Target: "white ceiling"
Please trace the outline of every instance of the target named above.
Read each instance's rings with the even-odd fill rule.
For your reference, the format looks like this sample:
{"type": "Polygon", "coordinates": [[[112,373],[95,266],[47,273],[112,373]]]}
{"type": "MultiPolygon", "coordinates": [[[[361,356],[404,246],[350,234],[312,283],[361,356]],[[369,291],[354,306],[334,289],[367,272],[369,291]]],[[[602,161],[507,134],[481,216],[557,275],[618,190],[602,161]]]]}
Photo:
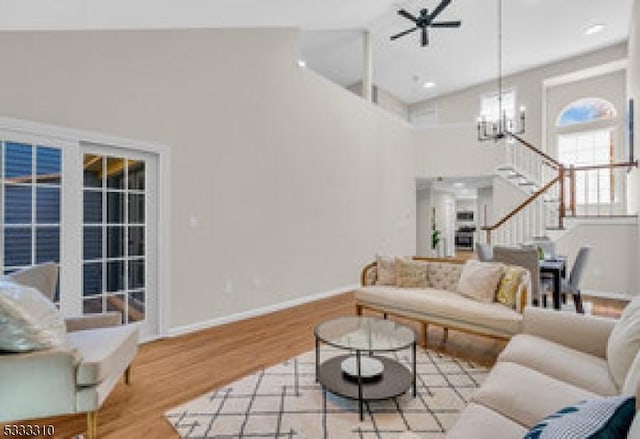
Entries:
{"type": "MultiPolygon", "coordinates": [[[[376,84],[409,103],[415,102],[488,80],[496,76],[496,30],[497,0],[455,0],[440,16],[441,20],[459,19],[463,21],[461,29],[435,29],[430,31],[430,45],[425,48],[419,47],[417,33],[391,43],[389,36],[408,28],[409,22],[395,14],[401,6],[415,14],[422,6],[432,10],[440,0],[61,0],[0,0],[0,29],[138,29],[228,27],[300,27],[304,31],[301,52],[308,65],[345,86],[360,81],[362,56],[360,31],[368,28],[372,33],[374,48],[374,80],[376,84]],[[435,81],[437,86],[428,90],[422,88],[423,81],[435,81]]],[[[504,71],[508,73],[522,70],[625,40],[628,35],[630,15],[633,0],[509,0],[504,2],[504,71]],[[608,25],[603,32],[588,37],[583,34],[585,28],[595,22],[608,25]]]]}

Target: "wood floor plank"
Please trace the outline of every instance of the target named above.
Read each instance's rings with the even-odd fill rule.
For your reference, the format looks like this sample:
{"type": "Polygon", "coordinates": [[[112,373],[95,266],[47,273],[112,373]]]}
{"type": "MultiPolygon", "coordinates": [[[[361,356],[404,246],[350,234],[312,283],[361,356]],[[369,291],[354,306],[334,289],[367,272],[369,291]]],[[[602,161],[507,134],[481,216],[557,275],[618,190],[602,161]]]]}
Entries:
{"type": "MultiPolygon", "coordinates": [[[[164,413],[168,410],[248,374],[312,349],[314,345],[313,328],[322,321],[335,317],[355,315],[355,298],[349,293],[254,318],[188,334],[183,336],[155,341],[142,345],[133,365],[131,386],[125,385],[122,379],[98,413],[98,437],[102,439],[111,438],[138,438],[153,439],[178,437],[171,425],[164,419],[164,413]]],[[[506,343],[451,331],[446,343],[442,344],[443,330],[433,325],[429,325],[428,340],[430,348],[484,365],[491,366],[506,343]]],[[[53,423],[56,428],[56,437],[65,438],[84,433],[87,424],[84,414],[37,420],[38,424],[53,423]]],[[[594,303],[594,313],[618,315],[625,303],[618,301],[600,300],[594,303]]],[[[413,326],[419,335],[419,326],[413,322],[406,322],[413,326]]]]}

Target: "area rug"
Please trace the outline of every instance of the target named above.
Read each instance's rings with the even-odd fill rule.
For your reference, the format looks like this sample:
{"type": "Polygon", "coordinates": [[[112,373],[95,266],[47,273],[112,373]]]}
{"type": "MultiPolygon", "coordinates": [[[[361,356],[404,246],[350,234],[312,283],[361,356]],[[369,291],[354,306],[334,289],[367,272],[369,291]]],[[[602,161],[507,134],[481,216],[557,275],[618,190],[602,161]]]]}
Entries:
{"type": "MultiPolygon", "coordinates": [[[[466,405],[472,392],[481,385],[489,370],[466,361],[446,356],[434,351],[417,348],[417,396],[413,398],[411,390],[399,397],[383,401],[366,403],[364,421],[359,420],[358,402],[327,393],[315,381],[315,358],[313,350],[279,364],[248,376],[168,411],[165,416],[182,438],[196,439],[201,438],[375,438],[441,438],[466,405]]],[[[410,353],[389,354],[406,365],[410,365],[410,353]]],[[[323,360],[341,352],[322,351],[323,360]]]]}

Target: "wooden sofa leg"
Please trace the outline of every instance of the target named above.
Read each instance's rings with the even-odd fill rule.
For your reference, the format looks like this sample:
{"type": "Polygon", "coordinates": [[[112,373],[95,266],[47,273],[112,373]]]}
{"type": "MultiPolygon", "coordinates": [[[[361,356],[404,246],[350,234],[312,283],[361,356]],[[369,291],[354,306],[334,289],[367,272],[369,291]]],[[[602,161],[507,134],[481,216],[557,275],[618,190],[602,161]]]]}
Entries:
{"type": "Polygon", "coordinates": [[[427,346],[427,340],[428,324],[425,322],[421,322],[422,342],[422,346],[426,348],[427,346]]]}
{"type": "Polygon", "coordinates": [[[449,331],[449,329],[445,327],[444,329],[444,333],[442,342],[445,343],[447,342],[449,331]]]}
{"type": "Polygon", "coordinates": [[[126,369],[124,373],[124,376],[125,382],[128,385],[132,384],[131,383],[131,365],[129,365],[126,369]]]}
{"type": "Polygon", "coordinates": [[[388,316],[389,315],[385,312],[384,314],[383,312],[383,319],[386,320],[387,320],[388,316]]]}
{"type": "Polygon", "coordinates": [[[95,412],[87,412],[87,439],[96,439],[97,435],[97,412],[93,411],[95,412]]]}
{"type": "Polygon", "coordinates": [[[363,306],[359,304],[356,304],[356,313],[359,317],[360,316],[363,314],[363,306]]]}

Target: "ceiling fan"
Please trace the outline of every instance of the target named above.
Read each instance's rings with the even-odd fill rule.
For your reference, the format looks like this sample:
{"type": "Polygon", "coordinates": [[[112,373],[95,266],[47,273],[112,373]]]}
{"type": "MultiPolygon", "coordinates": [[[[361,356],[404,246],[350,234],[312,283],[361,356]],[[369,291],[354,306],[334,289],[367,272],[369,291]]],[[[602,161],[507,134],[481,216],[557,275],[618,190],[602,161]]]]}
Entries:
{"type": "Polygon", "coordinates": [[[461,21],[444,21],[436,22],[432,21],[451,3],[451,0],[442,0],[430,15],[428,9],[421,9],[419,16],[417,17],[402,9],[398,10],[398,14],[410,20],[415,23],[415,27],[409,29],[392,36],[390,38],[392,41],[415,31],[421,28],[421,46],[424,47],[429,44],[429,39],[427,29],[428,27],[439,28],[457,28],[461,26],[461,21]]]}

